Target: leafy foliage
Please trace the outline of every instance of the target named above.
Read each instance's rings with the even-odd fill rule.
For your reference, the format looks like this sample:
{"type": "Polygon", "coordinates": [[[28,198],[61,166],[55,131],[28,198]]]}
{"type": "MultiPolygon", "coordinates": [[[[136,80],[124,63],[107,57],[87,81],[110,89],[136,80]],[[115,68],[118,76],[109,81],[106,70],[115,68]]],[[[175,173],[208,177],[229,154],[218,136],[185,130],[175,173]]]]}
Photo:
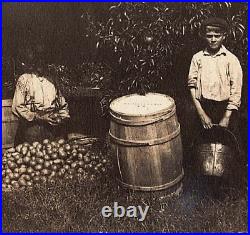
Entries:
{"type": "Polygon", "coordinates": [[[226,44],[240,59],[246,70],[247,34],[246,30],[247,20],[247,4],[221,2],[219,3],[187,3],[183,4],[177,3],[146,3],[142,2],[134,3],[123,2],[110,7],[109,11],[110,15],[106,22],[100,22],[98,26],[97,35],[98,41],[96,45],[100,52],[106,54],[107,50],[110,54],[110,57],[105,56],[106,62],[111,64],[118,80],[116,89],[123,93],[153,91],[158,90],[163,82],[169,84],[174,77],[173,71],[176,71],[176,60],[183,56],[183,50],[188,50],[192,54],[202,48],[202,42],[197,42],[200,26],[202,21],[210,16],[219,16],[224,18],[229,22],[230,30],[226,44]]]}
{"type": "MultiPolygon", "coordinates": [[[[82,62],[71,66],[64,64],[46,64],[45,73],[49,76],[53,77],[54,81],[61,90],[66,97],[74,95],[77,96],[79,92],[79,87],[92,88],[96,88],[101,89],[105,87],[110,87],[111,77],[111,71],[109,67],[103,63],[99,62],[82,62]]],[[[17,65],[13,59],[5,59],[3,63],[3,76],[5,79],[3,82],[4,92],[4,96],[8,97],[9,96],[14,94],[15,86],[16,82],[20,75],[26,72],[25,64],[21,62],[17,65]]]]}
{"type": "MultiPolygon", "coordinates": [[[[73,8],[75,29],[60,30],[60,40],[51,48],[46,49],[51,50],[49,54],[50,64],[60,64],[68,67],[69,71],[59,76],[68,78],[63,82],[77,86],[81,85],[85,86],[92,82],[87,81],[86,76],[90,76],[94,86],[103,88],[106,107],[114,97],[135,92],[143,93],[149,91],[169,92],[178,88],[183,92],[185,80],[192,55],[204,46],[199,38],[199,28],[202,21],[210,16],[218,16],[227,20],[230,26],[230,31],[225,42],[226,47],[238,57],[242,65],[245,75],[247,71],[247,46],[248,42],[247,31],[247,3],[215,2],[176,3],[166,2],[124,2],[120,3],[106,3],[98,6],[93,4],[88,7],[84,4],[73,8]],[[57,60],[59,50],[68,64],[57,60]],[[91,75],[95,74],[95,70],[99,71],[100,77],[105,79],[96,79],[91,75]],[[75,42],[67,48],[68,43],[74,38],[75,42]],[[100,72],[100,66],[106,67],[100,72]]],[[[14,87],[14,81],[17,77],[17,58],[4,58],[7,60],[3,64],[3,91],[13,93],[14,87]]],[[[49,40],[53,39],[55,34],[48,34],[49,40]]],[[[246,81],[243,88],[246,101],[246,81]]]]}
{"type": "Polygon", "coordinates": [[[8,95],[5,93],[8,93],[12,95],[14,94],[14,78],[15,72],[14,65],[14,61],[12,58],[8,57],[3,57],[2,60],[2,75],[3,81],[2,79],[3,88],[5,88],[1,91],[3,91],[3,97],[8,95]]]}
{"type": "Polygon", "coordinates": [[[107,87],[110,80],[111,80],[110,75],[110,70],[108,67],[101,63],[88,62],[84,62],[80,64],[78,64],[70,67],[66,65],[60,65],[52,64],[48,65],[50,75],[51,74],[57,78],[61,85],[71,86],[75,87],[79,86],[93,88],[102,88],[105,84],[107,87]]]}

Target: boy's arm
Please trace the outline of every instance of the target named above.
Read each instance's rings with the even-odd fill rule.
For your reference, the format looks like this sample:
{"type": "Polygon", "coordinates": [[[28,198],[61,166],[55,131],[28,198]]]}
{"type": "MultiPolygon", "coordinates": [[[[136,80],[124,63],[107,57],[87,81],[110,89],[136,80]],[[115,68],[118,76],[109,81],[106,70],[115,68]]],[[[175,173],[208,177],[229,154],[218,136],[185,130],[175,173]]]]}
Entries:
{"type": "Polygon", "coordinates": [[[35,118],[35,113],[31,111],[27,104],[25,102],[25,98],[27,90],[27,80],[24,74],[18,80],[17,82],[15,91],[12,104],[12,111],[17,117],[26,119],[28,121],[33,121],[35,118]]]}
{"type": "Polygon", "coordinates": [[[59,92],[60,108],[59,112],[60,116],[62,119],[66,119],[70,118],[69,111],[68,103],[66,101],[64,97],[61,92],[60,90],[59,92]]]}
{"type": "Polygon", "coordinates": [[[211,120],[210,118],[205,112],[200,103],[198,99],[196,99],[195,94],[195,88],[190,88],[190,89],[192,100],[196,108],[198,114],[201,120],[202,124],[205,129],[209,129],[212,128],[213,125],[211,120]]]}
{"type": "Polygon", "coordinates": [[[195,55],[194,55],[191,61],[188,78],[188,86],[190,90],[191,94],[192,100],[196,108],[198,114],[201,120],[202,124],[205,129],[208,129],[212,127],[212,122],[210,118],[207,115],[201,105],[199,101],[196,97],[196,89],[197,85],[198,69],[199,69],[198,62],[195,55]]]}
{"type": "Polygon", "coordinates": [[[222,119],[219,123],[220,126],[224,127],[228,127],[229,125],[230,118],[232,114],[232,110],[226,110],[224,115],[222,119]]]}
{"type": "Polygon", "coordinates": [[[228,127],[230,122],[230,118],[233,110],[238,110],[239,106],[240,108],[241,100],[242,80],[243,75],[242,74],[242,69],[240,64],[237,58],[234,58],[234,60],[230,61],[229,67],[230,85],[230,95],[228,103],[227,108],[223,117],[219,124],[219,125],[224,127],[228,127]]]}
{"type": "Polygon", "coordinates": [[[188,77],[188,84],[187,84],[189,88],[196,87],[197,87],[197,83],[198,71],[198,63],[195,56],[194,55],[191,61],[188,77]]]}
{"type": "Polygon", "coordinates": [[[229,67],[230,85],[230,94],[227,110],[238,110],[239,106],[240,108],[241,100],[242,81],[242,79],[243,75],[241,66],[238,59],[236,57],[231,61],[230,62],[229,67]]]}

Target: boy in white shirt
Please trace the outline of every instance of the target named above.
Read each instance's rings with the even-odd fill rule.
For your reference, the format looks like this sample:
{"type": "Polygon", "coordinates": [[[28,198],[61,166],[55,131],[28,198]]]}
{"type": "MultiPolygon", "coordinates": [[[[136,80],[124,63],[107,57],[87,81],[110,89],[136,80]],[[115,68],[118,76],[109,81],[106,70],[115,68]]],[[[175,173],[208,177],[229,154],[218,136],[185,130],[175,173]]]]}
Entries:
{"type": "Polygon", "coordinates": [[[237,112],[240,106],[241,102],[242,78],[242,68],[236,56],[229,51],[223,46],[223,42],[225,39],[228,28],[226,21],[220,18],[212,17],[202,22],[201,31],[201,35],[206,43],[206,47],[204,50],[200,51],[193,56],[190,67],[188,79],[188,86],[190,90],[192,98],[194,104],[202,126],[203,128],[208,129],[212,128],[213,124],[217,124],[230,129],[235,129],[237,112]]]}

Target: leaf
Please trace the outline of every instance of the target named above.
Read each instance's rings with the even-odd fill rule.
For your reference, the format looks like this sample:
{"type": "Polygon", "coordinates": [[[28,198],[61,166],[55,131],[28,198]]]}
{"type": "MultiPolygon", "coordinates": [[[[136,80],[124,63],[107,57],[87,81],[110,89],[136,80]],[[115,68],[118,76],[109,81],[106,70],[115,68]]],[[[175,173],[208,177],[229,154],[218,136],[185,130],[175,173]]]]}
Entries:
{"type": "Polygon", "coordinates": [[[170,33],[170,32],[167,28],[165,31],[168,36],[170,33]]]}
{"type": "Polygon", "coordinates": [[[245,28],[241,23],[236,22],[237,27],[238,29],[241,28],[244,32],[245,28]]]}
{"type": "Polygon", "coordinates": [[[125,10],[124,15],[129,21],[130,19],[127,14],[125,10]]]}
{"type": "Polygon", "coordinates": [[[122,43],[123,49],[125,47],[126,41],[125,39],[122,39],[122,43]]]}
{"type": "Polygon", "coordinates": [[[193,16],[189,21],[189,24],[191,24],[196,17],[197,16],[193,16]]]}
{"type": "Polygon", "coordinates": [[[225,2],[225,4],[227,8],[231,8],[231,3],[229,2],[225,2]]]}
{"type": "Polygon", "coordinates": [[[115,36],[115,43],[117,43],[118,44],[120,40],[121,39],[117,36],[115,36]]]}
{"type": "Polygon", "coordinates": [[[234,40],[236,40],[236,33],[234,29],[233,28],[232,32],[234,40]]]}
{"type": "Polygon", "coordinates": [[[109,9],[109,11],[113,10],[117,8],[117,6],[111,6],[109,9]]]}

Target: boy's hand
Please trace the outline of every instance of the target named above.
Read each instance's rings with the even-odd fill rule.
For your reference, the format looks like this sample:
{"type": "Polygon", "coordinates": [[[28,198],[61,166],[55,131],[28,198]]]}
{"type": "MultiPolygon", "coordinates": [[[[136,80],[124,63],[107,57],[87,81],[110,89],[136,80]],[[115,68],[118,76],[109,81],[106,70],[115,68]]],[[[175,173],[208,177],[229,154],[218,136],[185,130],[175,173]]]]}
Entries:
{"type": "Polygon", "coordinates": [[[229,126],[230,118],[232,114],[232,110],[226,110],[226,111],[223,118],[222,119],[219,123],[220,126],[228,128],[227,127],[229,126]]]}
{"type": "Polygon", "coordinates": [[[213,127],[212,121],[208,115],[204,112],[200,113],[199,114],[203,127],[206,129],[209,129],[213,127]]]}
{"type": "Polygon", "coordinates": [[[60,110],[58,113],[54,113],[50,114],[50,118],[54,121],[49,123],[52,125],[60,125],[65,123],[70,118],[66,116],[65,116],[62,114],[60,114],[60,110]]]}
{"type": "Polygon", "coordinates": [[[227,128],[229,125],[230,118],[228,117],[223,117],[221,121],[219,123],[220,126],[225,127],[227,128]]]}
{"type": "Polygon", "coordinates": [[[50,117],[51,114],[47,113],[47,114],[40,115],[36,115],[36,119],[40,121],[41,121],[51,124],[51,125],[55,125],[56,124],[55,120],[50,117]]]}
{"type": "Polygon", "coordinates": [[[195,88],[191,88],[190,90],[192,98],[193,101],[196,108],[198,114],[201,120],[202,124],[205,129],[209,129],[213,127],[212,121],[208,115],[206,114],[201,105],[198,99],[196,99],[195,94],[195,88]]]}

